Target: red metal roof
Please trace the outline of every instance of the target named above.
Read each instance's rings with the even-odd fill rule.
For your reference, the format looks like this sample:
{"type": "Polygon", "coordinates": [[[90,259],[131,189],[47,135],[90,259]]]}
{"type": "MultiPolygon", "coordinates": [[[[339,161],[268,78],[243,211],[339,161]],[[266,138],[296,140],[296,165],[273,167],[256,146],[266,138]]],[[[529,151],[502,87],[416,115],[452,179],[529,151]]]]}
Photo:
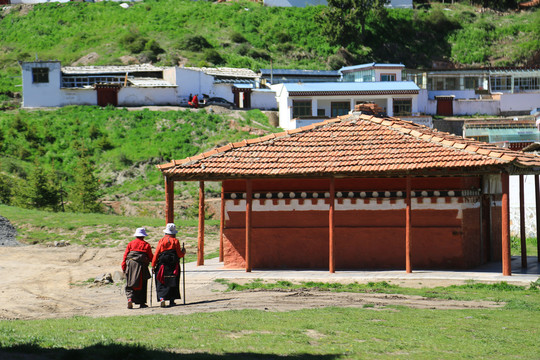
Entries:
{"type": "Polygon", "coordinates": [[[177,160],[158,166],[164,175],[176,180],[203,180],[257,177],[350,176],[393,176],[406,174],[417,175],[492,173],[504,170],[514,173],[540,173],[540,156],[515,151],[441,132],[397,118],[381,118],[365,115],[348,115],[304,127],[231,144],[182,160],[177,160]]]}

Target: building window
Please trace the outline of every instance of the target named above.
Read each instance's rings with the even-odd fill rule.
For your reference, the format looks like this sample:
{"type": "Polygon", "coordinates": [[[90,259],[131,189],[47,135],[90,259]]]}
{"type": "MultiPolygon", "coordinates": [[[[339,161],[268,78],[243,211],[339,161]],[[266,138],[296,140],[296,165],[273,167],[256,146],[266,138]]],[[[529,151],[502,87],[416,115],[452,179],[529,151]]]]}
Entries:
{"type": "Polygon", "coordinates": [[[464,80],[465,89],[469,90],[473,90],[478,89],[479,85],[478,78],[476,77],[465,77],[464,80]]]}
{"type": "Polygon", "coordinates": [[[325,109],[317,109],[317,115],[318,117],[322,117],[326,116],[326,114],[325,109]]]}
{"type": "Polygon", "coordinates": [[[539,90],[540,88],[540,78],[538,77],[532,77],[528,78],[515,78],[514,81],[514,87],[516,91],[527,90],[539,90]]]}
{"type": "Polygon", "coordinates": [[[380,78],[381,80],[379,81],[396,81],[396,75],[394,74],[381,74],[380,78]]]}
{"type": "Polygon", "coordinates": [[[450,77],[445,79],[446,81],[445,86],[445,90],[459,90],[458,86],[459,82],[459,78],[456,78],[450,77]]]}
{"type": "Polygon", "coordinates": [[[311,100],[304,100],[296,101],[298,100],[293,100],[293,118],[297,118],[301,117],[312,116],[312,104],[311,100]]]}
{"type": "Polygon", "coordinates": [[[49,69],[47,68],[32,68],[32,75],[33,83],[48,83],[49,81],[49,69]]]}
{"type": "Polygon", "coordinates": [[[331,105],[331,117],[335,117],[348,114],[350,110],[350,102],[332,102],[331,105]]]}
{"type": "Polygon", "coordinates": [[[410,116],[412,113],[412,99],[393,99],[393,115],[396,116],[410,116]]]}
{"type": "Polygon", "coordinates": [[[512,80],[511,76],[494,76],[490,79],[491,91],[495,92],[498,91],[505,91],[512,90],[512,80]]]}

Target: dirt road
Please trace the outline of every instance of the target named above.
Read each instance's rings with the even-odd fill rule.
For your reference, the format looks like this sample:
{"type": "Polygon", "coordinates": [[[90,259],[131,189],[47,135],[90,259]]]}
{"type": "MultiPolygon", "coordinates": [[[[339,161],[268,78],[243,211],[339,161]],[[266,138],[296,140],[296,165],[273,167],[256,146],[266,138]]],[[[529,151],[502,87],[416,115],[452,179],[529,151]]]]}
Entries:
{"type": "Polygon", "coordinates": [[[178,314],[219,311],[235,309],[256,309],[272,311],[283,311],[331,306],[362,307],[367,304],[374,304],[371,308],[376,309],[386,305],[402,305],[420,308],[439,308],[443,309],[496,307],[501,305],[490,302],[461,302],[400,295],[373,294],[333,293],[321,291],[264,291],[224,292],[224,286],[211,280],[203,281],[198,278],[196,282],[187,282],[188,305],[169,308],[159,308],[154,299],[152,308],[128,310],[122,284],[96,285],[88,280],[104,273],[112,273],[119,270],[124,248],[87,248],[77,245],[62,247],[47,247],[40,245],[13,247],[0,247],[0,319],[29,319],[71,317],[75,315],[97,317],[124,315],[155,314],[169,313],[178,314]]]}

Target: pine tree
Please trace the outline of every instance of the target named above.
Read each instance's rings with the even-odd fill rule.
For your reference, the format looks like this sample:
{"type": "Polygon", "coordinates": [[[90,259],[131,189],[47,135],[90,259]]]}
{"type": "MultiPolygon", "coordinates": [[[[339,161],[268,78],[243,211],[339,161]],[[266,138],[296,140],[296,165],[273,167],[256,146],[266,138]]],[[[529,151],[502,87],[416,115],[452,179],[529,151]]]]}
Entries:
{"type": "Polygon", "coordinates": [[[75,182],[69,194],[69,209],[74,212],[87,213],[97,213],[102,212],[102,205],[99,200],[100,196],[99,181],[93,174],[94,169],[87,157],[81,157],[78,162],[74,178],[75,182]]]}
{"type": "Polygon", "coordinates": [[[60,197],[54,181],[55,175],[51,172],[46,172],[43,168],[40,163],[36,162],[32,171],[25,182],[19,184],[14,191],[13,203],[18,206],[26,208],[45,209],[56,211],[58,211],[60,197]]]}

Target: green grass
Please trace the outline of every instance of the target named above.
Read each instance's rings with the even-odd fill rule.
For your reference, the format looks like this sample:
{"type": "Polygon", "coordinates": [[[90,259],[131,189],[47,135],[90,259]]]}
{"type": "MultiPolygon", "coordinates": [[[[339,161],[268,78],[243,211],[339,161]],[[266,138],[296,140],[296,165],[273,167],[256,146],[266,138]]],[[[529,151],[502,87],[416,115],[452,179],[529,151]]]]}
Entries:
{"type": "Polygon", "coordinates": [[[289,312],[272,312],[252,310],[199,313],[179,316],[161,315],[100,318],[75,317],[68,319],[22,321],[0,321],[0,352],[8,356],[14,352],[39,354],[43,358],[65,359],[69,358],[86,359],[107,358],[148,359],[378,359],[412,358],[416,359],[511,358],[534,359],[538,356],[539,327],[537,314],[524,310],[483,309],[479,310],[448,310],[414,309],[401,306],[381,308],[331,308],[304,310],[289,312]]]}
{"type": "Polygon", "coordinates": [[[461,300],[465,301],[478,300],[487,300],[499,303],[505,303],[506,309],[520,309],[540,312],[540,292],[539,280],[526,287],[509,284],[505,282],[491,284],[479,283],[472,281],[464,285],[453,285],[448,287],[420,288],[410,288],[402,287],[385,282],[370,282],[366,284],[361,284],[356,282],[347,284],[337,283],[309,282],[292,283],[288,281],[266,282],[259,279],[243,284],[220,279],[217,281],[227,286],[227,291],[290,289],[312,289],[337,292],[372,293],[415,295],[431,298],[437,298],[449,300],[461,300]]]}
{"type": "MultiPolygon", "coordinates": [[[[537,238],[527,238],[526,241],[527,256],[538,256],[537,238]]],[[[521,241],[520,237],[515,236],[511,236],[511,255],[520,256],[521,254],[521,241]]]]}
{"type": "MultiPolygon", "coordinates": [[[[45,244],[67,239],[73,244],[79,244],[90,247],[123,246],[130,240],[135,229],[142,226],[149,228],[155,228],[154,232],[148,234],[155,240],[162,236],[161,228],[165,225],[165,220],[152,217],[132,217],[104,214],[55,213],[43,211],[24,209],[0,204],[0,214],[8,219],[16,227],[18,234],[18,240],[24,243],[33,244],[40,243],[45,244]]],[[[198,220],[179,220],[175,221],[183,240],[190,246],[196,248],[197,237],[185,236],[197,232],[198,220]]],[[[205,235],[210,236],[215,236],[219,230],[219,220],[205,220],[205,235]]],[[[185,261],[193,261],[197,256],[189,253],[185,261]]],[[[216,252],[205,254],[205,258],[210,258],[218,256],[216,252]]]]}

